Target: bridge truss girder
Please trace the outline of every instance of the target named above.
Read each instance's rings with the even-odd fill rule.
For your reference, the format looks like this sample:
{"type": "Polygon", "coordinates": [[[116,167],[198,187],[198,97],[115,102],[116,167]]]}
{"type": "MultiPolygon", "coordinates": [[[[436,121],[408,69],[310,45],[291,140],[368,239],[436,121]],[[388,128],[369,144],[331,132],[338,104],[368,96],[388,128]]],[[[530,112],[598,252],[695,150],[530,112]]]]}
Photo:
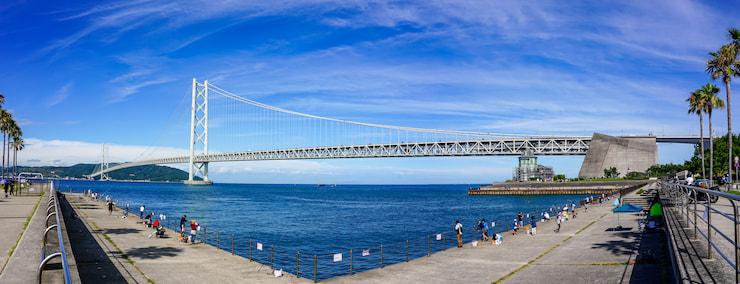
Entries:
{"type": "Polygon", "coordinates": [[[128,163],[121,164],[111,167],[108,171],[144,165],[185,163],[206,164],[210,162],[245,161],[274,160],[307,159],[365,158],[412,157],[476,156],[508,156],[521,155],[527,152],[537,155],[585,155],[590,147],[591,137],[554,137],[552,138],[522,138],[479,140],[444,141],[396,143],[336,146],[329,146],[305,148],[281,149],[200,155],[190,156],[175,157],[128,163]]]}

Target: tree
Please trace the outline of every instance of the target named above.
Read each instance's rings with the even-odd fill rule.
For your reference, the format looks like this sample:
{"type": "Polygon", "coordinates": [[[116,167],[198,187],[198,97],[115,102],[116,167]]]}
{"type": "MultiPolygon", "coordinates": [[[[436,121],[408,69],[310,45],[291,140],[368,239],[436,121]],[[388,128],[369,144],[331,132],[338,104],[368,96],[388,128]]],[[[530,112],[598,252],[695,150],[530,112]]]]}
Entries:
{"type": "Polygon", "coordinates": [[[715,96],[720,90],[715,85],[708,83],[708,84],[697,90],[701,93],[705,100],[704,108],[705,107],[704,113],[705,111],[708,115],[709,120],[710,142],[710,178],[708,186],[713,186],[713,182],[714,178],[713,169],[714,152],[713,147],[712,122],[712,115],[713,109],[719,108],[724,110],[724,102],[719,98],[715,96]]]}
{"type": "MultiPolygon", "coordinates": [[[[707,101],[705,96],[698,89],[695,91],[690,93],[690,97],[686,100],[689,104],[690,107],[688,113],[690,114],[694,113],[698,115],[700,119],[700,131],[701,165],[702,177],[706,177],[705,166],[705,157],[704,153],[703,136],[703,114],[706,107],[705,105],[707,101]]],[[[711,136],[711,129],[710,131],[710,138],[711,136]]]]}
{"type": "Polygon", "coordinates": [[[17,166],[18,168],[17,161],[17,155],[18,151],[22,151],[25,147],[25,141],[19,136],[22,136],[22,132],[21,132],[18,137],[13,139],[13,148],[14,152],[13,159],[13,170],[14,176],[17,176],[17,166]]]}
{"type": "Polygon", "coordinates": [[[604,169],[605,178],[618,178],[620,174],[617,170],[616,167],[612,167],[610,168],[604,169]]]}
{"type": "MultiPolygon", "coordinates": [[[[721,77],[726,86],[726,95],[728,126],[728,144],[732,145],[731,109],[730,83],[732,76],[740,76],[740,63],[737,58],[740,47],[740,31],[735,28],[728,29],[730,43],[724,45],[716,52],[709,52],[710,57],[707,62],[706,72],[710,74],[712,79],[715,80],[721,77]]],[[[728,159],[733,159],[732,150],[733,147],[728,147],[728,159]]],[[[732,181],[731,172],[732,161],[729,161],[728,170],[730,174],[730,181],[732,181]]]]}
{"type": "Polygon", "coordinates": [[[6,143],[7,133],[9,129],[10,125],[10,121],[12,120],[12,115],[4,109],[0,109],[0,134],[1,132],[3,137],[2,152],[2,160],[0,164],[0,174],[4,179],[5,175],[5,165],[6,147],[6,143]]]}

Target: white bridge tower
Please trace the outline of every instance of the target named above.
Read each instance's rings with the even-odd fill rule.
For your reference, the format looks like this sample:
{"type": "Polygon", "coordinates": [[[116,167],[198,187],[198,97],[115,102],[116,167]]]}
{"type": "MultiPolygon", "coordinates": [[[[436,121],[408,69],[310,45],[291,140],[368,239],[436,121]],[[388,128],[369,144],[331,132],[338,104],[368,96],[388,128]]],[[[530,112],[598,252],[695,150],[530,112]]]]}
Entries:
{"type": "Polygon", "coordinates": [[[201,143],[203,146],[202,156],[208,155],[208,83],[207,79],[203,84],[198,83],[194,77],[193,82],[192,91],[191,114],[190,148],[189,163],[189,177],[185,184],[198,185],[209,185],[214,183],[208,179],[208,162],[198,161],[195,151],[196,144],[201,143]],[[194,180],[194,176],[198,174],[202,175],[203,181],[194,180]]]}

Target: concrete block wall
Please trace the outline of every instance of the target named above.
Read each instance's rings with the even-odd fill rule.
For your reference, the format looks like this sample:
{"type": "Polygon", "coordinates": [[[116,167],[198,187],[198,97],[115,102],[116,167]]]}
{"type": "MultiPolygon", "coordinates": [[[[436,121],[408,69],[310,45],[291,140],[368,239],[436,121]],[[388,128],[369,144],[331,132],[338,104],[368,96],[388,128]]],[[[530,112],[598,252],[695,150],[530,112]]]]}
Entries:
{"type": "Polygon", "coordinates": [[[632,136],[618,137],[606,135],[598,133],[594,133],[588,151],[584,160],[578,176],[580,178],[596,178],[604,176],[604,169],[616,167],[621,176],[625,176],[629,172],[646,172],[649,167],[657,164],[658,159],[657,154],[656,136],[632,136]]]}

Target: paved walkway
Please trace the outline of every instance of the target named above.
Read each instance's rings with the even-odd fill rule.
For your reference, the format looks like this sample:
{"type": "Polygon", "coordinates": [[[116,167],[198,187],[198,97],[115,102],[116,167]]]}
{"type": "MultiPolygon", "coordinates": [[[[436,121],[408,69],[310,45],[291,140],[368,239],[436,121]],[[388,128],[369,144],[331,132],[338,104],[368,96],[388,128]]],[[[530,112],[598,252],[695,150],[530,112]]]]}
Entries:
{"type": "Polygon", "coordinates": [[[24,228],[40,200],[40,196],[16,196],[5,198],[4,195],[0,197],[0,223],[2,227],[0,231],[0,271],[0,280],[3,274],[7,274],[5,271],[11,252],[19,242],[24,230],[24,228]]]}
{"type": "MultiPolygon", "coordinates": [[[[476,248],[469,243],[462,248],[454,248],[408,262],[322,281],[328,283],[534,283],[541,282],[554,283],[665,283],[671,278],[662,233],[637,233],[637,214],[627,213],[616,215],[611,212],[613,206],[606,205],[602,207],[590,206],[590,212],[578,211],[579,217],[563,223],[560,232],[554,232],[555,221],[538,223],[538,234],[534,236],[505,234],[503,244],[480,243],[476,248]],[[638,253],[653,249],[658,263],[651,264],[632,264],[638,253]],[[626,229],[622,231],[611,230],[619,223],[626,229]]],[[[89,201],[78,194],[68,194],[68,209],[74,209],[81,219],[71,219],[69,213],[65,214],[68,230],[83,283],[243,283],[311,283],[312,281],[287,274],[279,278],[272,277],[270,268],[207,245],[181,244],[177,239],[178,234],[168,230],[166,239],[146,238],[153,231],[139,223],[138,218],[120,219],[121,211],[116,211],[109,217],[104,202],[89,201]]],[[[39,197],[31,197],[29,206],[34,207],[39,197]]],[[[0,202],[0,220],[5,221],[2,206],[0,202]]],[[[21,215],[24,224],[30,212],[21,215]]],[[[16,239],[20,233],[10,233],[16,239]]],[[[0,232],[0,236],[6,236],[6,232],[0,232]]]]}
{"type": "Polygon", "coordinates": [[[476,247],[466,244],[462,249],[454,248],[412,261],[356,274],[322,281],[326,283],[467,283],[644,283],[667,283],[671,273],[663,245],[663,235],[659,233],[637,233],[639,216],[634,213],[623,213],[617,216],[610,211],[614,208],[606,203],[603,207],[591,206],[589,212],[578,211],[578,217],[562,224],[560,232],[555,232],[556,225],[554,221],[538,223],[538,231],[536,236],[506,234],[502,245],[483,244],[476,247]],[[629,264],[635,260],[637,253],[653,249],[659,262],[651,264],[629,264]],[[618,231],[613,230],[620,223],[626,230],[618,231]]]}

